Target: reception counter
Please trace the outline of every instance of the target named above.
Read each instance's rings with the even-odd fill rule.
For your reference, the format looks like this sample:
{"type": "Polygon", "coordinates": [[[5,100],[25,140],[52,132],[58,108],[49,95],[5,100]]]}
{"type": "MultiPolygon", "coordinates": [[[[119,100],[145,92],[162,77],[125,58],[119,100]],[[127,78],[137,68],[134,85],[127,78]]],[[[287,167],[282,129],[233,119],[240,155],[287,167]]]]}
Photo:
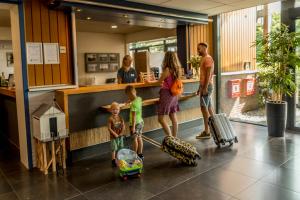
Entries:
{"type": "Polygon", "coordinates": [[[15,98],[15,89],[13,88],[4,87],[0,87],[0,95],[6,96],[10,97],[15,98]]]}
{"type": "Polygon", "coordinates": [[[0,139],[4,139],[8,141],[11,145],[17,149],[19,148],[19,137],[18,128],[17,111],[16,102],[15,89],[13,88],[4,87],[0,87],[0,114],[1,112],[0,119],[0,139]]]}
{"type": "MultiPolygon", "coordinates": [[[[81,87],[73,89],[60,90],[56,91],[56,100],[66,115],[66,120],[69,131],[69,143],[68,147],[70,151],[78,150],[84,148],[89,147],[107,142],[110,140],[110,136],[106,126],[110,113],[105,109],[114,101],[121,103],[125,103],[128,99],[124,91],[127,84],[106,84],[108,85],[97,86],[81,87]]],[[[160,85],[157,83],[135,83],[130,85],[135,86],[138,96],[142,97],[143,101],[143,116],[145,123],[144,132],[146,132],[161,128],[157,121],[156,110],[156,105],[159,95],[160,85]]],[[[179,99],[180,112],[178,112],[178,121],[181,123],[201,118],[199,106],[199,98],[195,94],[199,85],[199,81],[194,79],[189,80],[183,80],[184,84],[184,90],[185,94],[179,99]]],[[[120,113],[126,122],[128,122],[129,114],[129,108],[124,107],[120,113]]],[[[126,132],[129,133],[128,126],[126,132]]]]}

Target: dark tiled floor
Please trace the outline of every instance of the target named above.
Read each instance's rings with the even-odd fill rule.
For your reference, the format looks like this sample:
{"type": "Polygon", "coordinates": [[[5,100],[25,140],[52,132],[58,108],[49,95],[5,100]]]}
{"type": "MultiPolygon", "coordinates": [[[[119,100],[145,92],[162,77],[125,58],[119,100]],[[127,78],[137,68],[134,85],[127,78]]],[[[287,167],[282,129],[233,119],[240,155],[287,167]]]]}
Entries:
{"type": "MultiPolygon", "coordinates": [[[[202,156],[197,167],[189,167],[183,166],[176,160],[149,144],[145,144],[145,172],[141,178],[131,179],[125,182],[120,180],[117,170],[110,167],[110,155],[106,154],[74,163],[72,167],[68,168],[67,173],[62,176],[51,175],[45,176],[37,170],[28,171],[22,167],[18,160],[18,156],[10,153],[5,150],[0,150],[0,200],[32,199],[83,200],[107,200],[111,199],[138,200],[147,199],[151,200],[184,199],[215,200],[274,199],[287,200],[300,199],[300,135],[287,133],[285,138],[267,138],[267,128],[247,124],[233,123],[240,142],[229,148],[217,149],[212,140],[199,141],[195,139],[195,135],[200,132],[200,127],[183,130],[180,136],[196,146],[202,156]]],[[[157,138],[158,142],[163,138],[157,138]]]]}

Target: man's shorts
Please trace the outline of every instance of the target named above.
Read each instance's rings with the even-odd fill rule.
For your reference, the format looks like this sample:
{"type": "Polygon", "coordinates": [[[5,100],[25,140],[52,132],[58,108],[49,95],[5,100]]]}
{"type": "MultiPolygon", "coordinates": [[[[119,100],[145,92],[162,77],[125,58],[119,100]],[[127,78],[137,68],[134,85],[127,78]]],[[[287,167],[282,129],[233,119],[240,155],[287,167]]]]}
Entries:
{"type": "Polygon", "coordinates": [[[143,128],[144,126],[144,122],[142,122],[137,124],[136,123],[135,129],[135,133],[132,133],[132,137],[141,136],[142,134],[143,128]]]}
{"type": "MultiPolygon", "coordinates": [[[[206,95],[200,95],[200,106],[205,107],[210,107],[212,106],[212,102],[211,95],[213,91],[213,87],[212,84],[209,84],[208,87],[208,94],[206,95]]],[[[199,87],[200,91],[203,86],[200,85],[200,89],[199,87]]]]}
{"type": "Polygon", "coordinates": [[[121,137],[115,138],[111,140],[111,147],[112,151],[117,151],[123,148],[124,148],[124,139],[122,138],[124,138],[122,135],[121,137]]]}

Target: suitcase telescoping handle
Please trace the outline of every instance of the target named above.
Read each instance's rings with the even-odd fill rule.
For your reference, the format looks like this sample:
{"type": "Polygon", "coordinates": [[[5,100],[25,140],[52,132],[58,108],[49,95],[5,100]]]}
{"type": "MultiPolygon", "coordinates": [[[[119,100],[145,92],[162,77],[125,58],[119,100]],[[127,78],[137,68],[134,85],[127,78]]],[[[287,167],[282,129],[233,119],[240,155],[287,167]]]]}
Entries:
{"type": "Polygon", "coordinates": [[[159,148],[161,148],[161,144],[158,142],[150,138],[143,135],[142,136],[143,140],[159,148]]]}

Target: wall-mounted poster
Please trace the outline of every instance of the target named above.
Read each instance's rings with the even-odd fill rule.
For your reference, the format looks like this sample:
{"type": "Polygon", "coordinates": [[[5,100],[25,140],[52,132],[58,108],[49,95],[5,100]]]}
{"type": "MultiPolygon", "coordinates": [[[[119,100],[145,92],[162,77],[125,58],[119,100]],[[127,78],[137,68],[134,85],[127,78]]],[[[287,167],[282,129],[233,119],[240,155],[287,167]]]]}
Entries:
{"type": "Polygon", "coordinates": [[[90,73],[101,72],[114,72],[118,70],[119,66],[119,54],[117,53],[85,53],[85,58],[86,72],[90,73]]]}
{"type": "Polygon", "coordinates": [[[86,60],[86,62],[97,62],[97,54],[95,53],[87,53],[85,54],[86,60]]]}
{"type": "Polygon", "coordinates": [[[42,43],[39,43],[30,42],[26,43],[27,62],[27,64],[43,64],[43,54],[42,43]]]}
{"type": "Polygon", "coordinates": [[[59,44],[57,43],[43,43],[44,57],[44,64],[58,64],[60,63],[59,56],[59,44]]]}
{"type": "Polygon", "coordinates": [[[12,52],[8,52],[6,53],[7,67],[13,67],[14,61],[13,57],[13,53],[12,52]]]}
{"type": "Polygon", "coordinates": [[[87,64],[87,66],[85,67],[87,67],[86,71],[89,72],[97,72],[98,70],[98,64],[94,63],[96,64],[87,64]]]}
{"type": "Polygon", "coordinates": [[[109,62],[111,63],[115,63],[119,62],[119,54],[115,53],[111,53],[110,55],[109,53],[109,62]]]}
{"type": "Polygon", "coordinates": [[[109,60],[108,54],[104,53],[99,53],[98,56],[98,61],[102,63],[107,63],[109,60]]]}
{"type": "Polygon", "coordinates": [[[117,71],[119,67],[119,63],[110,63],[109,66],[109,71],[117,71]]]}
{"type": "Polygon", "coordinates": [[[101,71],[105,71],[109,70],[109,65],[106,63],[102,63],[104,64],[100,64],[99,68],[101,71]]]}

